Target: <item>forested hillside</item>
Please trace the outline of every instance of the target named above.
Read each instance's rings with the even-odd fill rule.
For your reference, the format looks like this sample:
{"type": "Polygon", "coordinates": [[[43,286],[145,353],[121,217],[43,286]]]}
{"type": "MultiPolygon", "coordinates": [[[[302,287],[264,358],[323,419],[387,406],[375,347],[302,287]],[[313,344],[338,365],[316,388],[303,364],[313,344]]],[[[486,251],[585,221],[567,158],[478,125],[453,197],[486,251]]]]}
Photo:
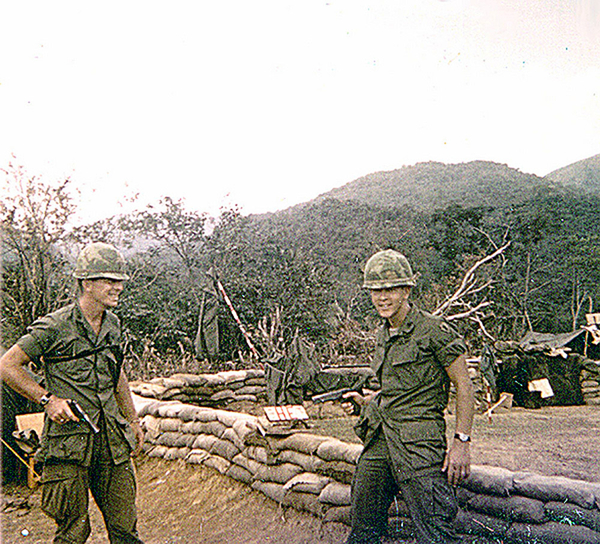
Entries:
{"type": "Polygon", "coordinates": [[[476,161],[462,164],[445,164],[437,162],[426,162],[387,172],[379,172],[367,175],[322,195],[317,200],[331,198],[339,200],[351,200],[371,205],[398,208],[408,207],[429,212],[455,204],[465,208],[490,206],[499,207],[519,204],[540,194],[548,194],[560,188],[553,181],[521,172],[506,165],[483,161],[476,161]]]}
{"type": "Polygon", "coordinates": [[[579,188],[596,194],[600,194],[600,154],[594,156],[559,169],[552,172],[544,178],[559,183],[566,186],[579,188]]]}
{"type": "MultiPolygon", "coordinates": [[[[9,346],[34,318],[63,304],[71,292],[69,272],[78,249],[90,240],[104,240],[118,245],[126,254],[131,275],[118,310],[125,324],[128,354],[143,376],[158,372],[152,353],[177,360],[209,357],[214,363],[248,356],[249,348],[223,299],[217,279],[229,297],[263,360],[279,356],[297,334],[310,340],[324,360],[364,352],[377,319],[361,286],[362,265],[373,252],[390,246],[406,254],[420,276],[413,298],[422,308],[444,314],[466,333],[473,352],[496,339],[519,339],[526,331],[557,332],[573,330],[583,324],[585,312],[596,310],[600,299],[600,196],[582,188],[581,179],[561,184],[497,164],[479,161],[465,164],[426,163],[366,176],[308,202],[278,213],[244,216],[234,209],[224,210],[213,227],[208,218],[169,198],[139,212],[73,228],[68,220],[77,204],[67,181],[44,183],[17,167],[7,170],[22,192],[2,205],[3,341],[9,346]],[[210,315],[218,333],[218,353],[208,353],[208,344],[196,343],[200,317],[210,315]]],[[[597,157],[587,163],[588,186],[598,177],[597,157]]],[[[569,168],[557,172],[567,177],[569,168]]]]}

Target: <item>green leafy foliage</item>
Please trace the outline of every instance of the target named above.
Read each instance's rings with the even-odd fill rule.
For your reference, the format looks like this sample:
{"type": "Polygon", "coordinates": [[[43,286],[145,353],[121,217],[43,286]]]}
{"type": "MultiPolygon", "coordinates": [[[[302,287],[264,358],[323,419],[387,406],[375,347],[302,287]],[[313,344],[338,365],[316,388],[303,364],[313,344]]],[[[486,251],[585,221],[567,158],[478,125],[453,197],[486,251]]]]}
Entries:
{"type": "MultiPolygon", "coordinates": [[[[519,339],[526,331],[559,332],[577,328],[600,295],[600,198],[589,192],[571,190],[504,166],[479,161],[461,165],[422,164],[396,171],[371,175],[305,204],[274,214],[242,216],[237,209],[225,209],[214,222],[167,197],[142,211],[69,230],[67,219],[75,206],[67,192],[68,182],[51,186],[12,171],[13,179],[20,179],[21,204],[3,207],[3,304],[14,312],[2,324],[14,339],[33,318],[56,307],[66,299],[70,258],[87,242],[101,240],[115,244],[125,252],[131,277],[118,309],[124,323],[130,360],[137,361],[141,375],[159,371],[157,354],[169,361],[193,359],[200,307],[206,290],[215,290],[207,273],[210,269],[221,282],[243,324],[256,340],[262,333],[268,316],[277,315],[277,349],[290,342],[297,332],[312,341],[323,359],[366,357],[377,320],[368,296],[361,288],[363,264],[373,252],[391,247],[405,253],[420,277],[412,298],[427,311],[438,309],[455,292],[466,272],[476,266],[469,295],[456,301],[451,313],[464,315],[457,323],[475,349],[489,339],[519,339]],[[510,242],[510,247],[481,267],[480,261],[510,242]],[[21,277],[38,279],[37,269],[43,271],[44,282],[24,284],[21,277]]],[[[221,329],[221,362],[249,352],[243,337],[222,297],[218,317],[221,329]]],[[[272,350],[262,341],[254,341],[266,357],[272,350]]]]}

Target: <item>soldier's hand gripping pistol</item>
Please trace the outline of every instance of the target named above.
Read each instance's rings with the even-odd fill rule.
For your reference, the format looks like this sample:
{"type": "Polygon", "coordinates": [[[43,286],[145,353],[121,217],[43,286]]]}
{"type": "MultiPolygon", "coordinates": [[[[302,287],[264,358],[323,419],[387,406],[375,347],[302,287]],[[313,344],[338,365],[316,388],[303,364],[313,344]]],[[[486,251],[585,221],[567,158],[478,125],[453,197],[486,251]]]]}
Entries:
{"type": "Polygon", "coordinates": [[[353,409],[353,415],[356,415],[360,413],[360,406],[353,398],[344,398],[344,394],[351,392],[357,392],[362,394],[363,388],[366,384],[368,380],[368,376],[364,376],[357,382],[355,386],[330,391],[320,394],[312,396],[311,399],[314,403],[323,403],[327,401],[339,401],[352,403],[353,409]]]}
{"type": "Polygon", "coordinates": [[[88,415],[83,409],[75,400],[69,399],[68,402],[70,408],[75,416],[81,420],[84,420],[90,427],[94,433],[98,433],[100,430],[94,423],[88,415]]]}

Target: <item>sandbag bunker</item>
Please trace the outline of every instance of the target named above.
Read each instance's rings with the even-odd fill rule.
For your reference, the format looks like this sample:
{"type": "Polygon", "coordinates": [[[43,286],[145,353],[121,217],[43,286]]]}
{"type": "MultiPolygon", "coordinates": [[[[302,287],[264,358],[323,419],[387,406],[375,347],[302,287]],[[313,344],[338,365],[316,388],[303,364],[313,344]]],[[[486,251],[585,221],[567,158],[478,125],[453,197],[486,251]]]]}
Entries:
{"type": "MultiPolygon", "coordinates": [[[[162,401],[134,396],[146,435],[144,451],[149,456],[204,465],[258,490],[281,505],[309,512],[322,519],[324,523],[335,522],[349,524],[351,479],[363,446],[344,442],[335,438],[298,431],[278,435],[265,432],[264,418],[242,413],[186,404],[179,401],[162,401]]],[[[526,472],[513,472],[497,467],[473,466],[471,476],[457,489],[460,508],[457,522],[460,533],[476,536],[477,543],[600,544],[600,484],[586,482],[559,477],[546,477],[526,472]]],[[[396,538],[410,537],[411,524],[405,504],[399,497],[390,507],[390,526],[396,538]]]]}

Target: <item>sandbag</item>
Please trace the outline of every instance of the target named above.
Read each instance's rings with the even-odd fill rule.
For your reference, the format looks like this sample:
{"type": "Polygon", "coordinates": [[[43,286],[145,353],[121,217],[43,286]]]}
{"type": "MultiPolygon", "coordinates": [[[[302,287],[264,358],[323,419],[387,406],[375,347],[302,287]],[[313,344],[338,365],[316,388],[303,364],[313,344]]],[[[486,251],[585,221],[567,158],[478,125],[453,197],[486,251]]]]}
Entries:
{"type": "Polygon", "coordinates": [[[350,526],[351,522],[351,506],[332,506],[326,510],[323,516],[323,523],[334,522],[342,523],[350,526]]]}
{"type": "Polygon", "coordinates": [[[220,404],[222,405],[227,403],[235,398],[234,392],[230,389],[225,389],[211,395],[210,400],[216,404],[220,404]]]}
{"type": "Polygon", "coordinates": [[[212,449],[212,445],[219,439],[213,435],[207,434],[198,434],[195,438],[193,443],[191,447],[194,449],[202,449],[208,452],[212,449]]]}
{"type": "Polygon", "coordinates": [[[304,472],[293,477],[284,484],[284,488],[287,490],[292,490],[300,492],[317,494],[318,495],[321,491],[331,480],[328,478],[318,475],[314,473],[304,472]]]}
{"type": "Polygon", "coordinates": [[[362,452],[363,446],[359,444],[350,444],[337,439],[329,439],[318,446],[316,453],[322,459],[326,461],[343,461],[356,464],[358,458],[362,452]]]}
{"type": "Polygon", "coordinates": [[[197,415],[202,409],[198,407],[190,405],[186,405],[179,411],[179,418],[184,421],[191,421],[196,420],[197,415]]]}
{"type": "Polygon", "coordinates": [[[232,460],[232,462],[242,467],[252,474],[254,478],[262,469],[262,468],[266,466],[252,459],[248,458],[242,454],[237,454],[232,460]]]}
{"type": "Polygon", "coordinates": [[[232,464],[229,468],[226,473],[227,476],[235,480],[242,482],[247,485],[250,485],[253,480],[253,475],[249,471],[242,467],[236,464],[232,464]]]}
{"type": "Polygon", "coordinates": [[[276,458],[277,462],[290,462],[298,465],[308,472],[317,472],[319,468],[324,462],[319,456],[306,454],[291,450],[283,450],[277,454],[276,458]]]}
{"type": "Polygon", "coordinates": [[[202,422],[198,421],[189,421],[182,423],[180,431],[185,433],[197,435],[205,432],[206,428],[206,424],[202,422]]]}
{"type": "Polygon", "coordinates": [[[223,440],[227,440],[235,445],[240,452],[242,450],[246,447],[242,440],[241,441],[233,428],[227,428],[221,437],[223,440]]]}
{"type": "Polygon", "coordinates": [[[153,446],[146,454],[150,457],[164,458],[164,456],[167,450],[167,446],[153,446]]]}
{"type": "Polygon", "coordinates": [[[216,421],[211,421],[206,423],[206,432],[211,434],[219,438],[221,438],[227,427],[220,422],[215,420],[216,421]]]}
{"type": "Polygon", "coordinates": [[[189,452],[185,458],[185,462],[193,464],[201,464],[211,456],[207,451],[200,449],[193,449],[189,452]]]}
{"type": "Polygon", "coordinates": [[[232,428],[241,443],[246,444],[246,441],[249,436],[255,435],[260,432],[260,426],[257,419],[241,419],[235,421],[232,426],[232,428]]]}
{"type": "Polygon", "coordinates": [[[238,397],[246,395],[250,395],[255,397],[260,394],[265,392],[265,387],[257,385],[244,385],[236,390],[236,397],[238,397]]]}
{"type": "Polygon", "coordinates": [[[182,421],[178,418],[161,418],[159,424],[161,432],[165,433],[166,432],[179,432],[182,421]]]}
{"type": "Polygon", "coordinates": [[[169,447],[164,455],[164,460],[173,460],[184,459],[191,450],[189,448],[169,447]]]}
{"type": "Polygon", "coordinates": [[[284,484],[292,478],[302,472],[302,470],[300,466],[289,463],[284,463],[284,464],[272,466],[262,465],[258,472],[255,475],[255,479],[262,481],[284,484]]]}
{"type": "Polygon", "coordinates": [[[329,477],[344,484],[351,484],[356,466],[343,461],[322,461],[316,468],[315,472],[324,476],[329,477]]]}
{"type": "Polygon", "coordinates": [[[158,438],[157,443],[163,445],[170,447],[176,447],[176,443],[182,435],[177,432],[166,432],[161,434],[158,438]]]}
{"type": "Polygon", "coordinates": [[[217,439],[213,444],[210,450],[211,454],[219,456],[230,461],[241,451],[233,443],[227,440],[217,439]]]}
{"type": "Polygon", "coordinates": [[[514,473],[506,469],[499,467],[495,467],[472,465],[469,477],[462,481],[460,485],[471,491],[483,494],[493,494],[501,496],[508,496],[513,494],[513,477],[514,473]]]}
{"type": "Polygon", "coordinates": [[[544,504],[538,500],[520,496],[501,497],[489,495],[476,495],[467,502],[468,508],[487,515],[499,518],[503,520],[538,524],[547,521],[544,509],[544,504]]]}
{"type": "Polygon", "coordinates": [[[506,534],[510,525],[509,521],[502,520],[495,517],[475,512],[459,509],[455,522],[457,532],[468,535],[476,535],[502,537],[506,534]]]}
{"type": "Polygon", "coordinates": [[[549,522],[541,525],[524,524],[514,523],[507,532],[506,537],[507,542],[511,543],[520,544],[600,544],[600,533],[593,531],[587,527],[566,525],[553,522],[549,522]]]}
{"type": "Polygon", "coordinates": [[[600,533],[600,512],[597,508],[589,509],[582,508],[576,505],[567,503],[550,501],[545,506],[546,515],[553,521],[572,524],[585,526],[600,533]]]}
{"type": "Polygon", "coordinates": [[[349,505],[351,501],[351,489],[350,485],[347,485],[336,482],[331,482],[322,490],[319,496],[320,502],[337,506],[342,506],[349,505]]]}
{"type": "Polygon", "coordinates": [[[319,446],[324,442],[325,442],[331,439],[324,436],[301,433],[297,433],[282,439],[269,441],[269,442],[274,451],[281,451],[287,449],[296,451],[307,454],[315,454],[319,446]]]}
{"type": "Polygon", "coordinates": [[[283,488],[283,485],[271,482],[254,481],[251,485],[252,489],[254,489],[261,492],[271,499],[281,504],[284,498],[286,492],[283,488]]]}
{"type": "Polygon", "coordinates": [[[159,416],[165,418],[178,418],[181,411],[185,409],[185,405],[179,402],[162,402],[159,406],[157,411],[159,416]]]}
{"type": "Polygon", "coordinates": [[[287,491],[282,502],[283,506],[290,506],[297,510],[308,512],[320,517],[322,515],[324,507],[322,503],[320,503],[317,495],[310,493],[306,493],[295,491],[287,491]]]}
{"type": "Polygon", "coordinates": [[[200,408],[194,412],[194,420],[206,423],[216,421],[217,417],[214,409],[207,408],[200,408]]]}
{"type": "Polygon", "coordinates": [[[208,467],[216,469],[219,472],[224,475],[226,474],[231,465],[229,461],[219,456],[211,455],[203,461],[203,464],[208,467]]]}
{"type": "Polygon", "coordinates": [[[600,484],[594,484],[587,482],[577,480],[573,480],[562,477],[547,477],[535,474],[525,473],[517,473],[513,479],[515,493],[536,498],[545,502],[553,501],[558,502],[569,502],[577,504],[585,508],[592,508],[596,502],[596,496],[600,498],[600,484]]]}
{"type": "Polygon", "coordinates": [[[198,374],[177,373],[170,376],[173,379],[177,379],[183,381],[185,385],[190,386],[202,386],[208,384],[208,379],[204,376],[206,375],[198,374]]]}
{"type": "Polygon", "coordinates": [[[266,449],[260,446],[248,446],[244,451],[244,453],[247,457],[265,465],[276,464],[273,457],[269,456],[266,449]]]}

